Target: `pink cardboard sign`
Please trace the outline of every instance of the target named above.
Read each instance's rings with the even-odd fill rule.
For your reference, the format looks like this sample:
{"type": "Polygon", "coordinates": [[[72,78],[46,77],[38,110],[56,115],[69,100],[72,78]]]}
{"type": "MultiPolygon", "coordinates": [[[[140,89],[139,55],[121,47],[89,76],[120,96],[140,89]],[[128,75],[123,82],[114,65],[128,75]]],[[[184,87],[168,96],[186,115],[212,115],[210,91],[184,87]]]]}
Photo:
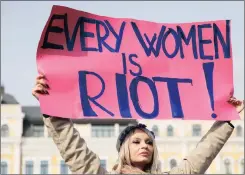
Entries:
{"type": "Polygon", "coordinates": [[[173,119],[196,120],[233,120],[239,117],[234,107],[226,102],[233,93],[233,78],[232,55],[230,32],[231,21],[227,20],[174,24],[164,24],[132,19],[114,18],[97,15],[61,6],[53,6],[50,16],[43,30],[37,51],[37,59],[38,71],[46,76],[50,88],[49,95],[41,95],[40,100],[41,112],[45,114],[67,118],[104,118],[123,119],[127,118],[144,119],[173,119]]]}

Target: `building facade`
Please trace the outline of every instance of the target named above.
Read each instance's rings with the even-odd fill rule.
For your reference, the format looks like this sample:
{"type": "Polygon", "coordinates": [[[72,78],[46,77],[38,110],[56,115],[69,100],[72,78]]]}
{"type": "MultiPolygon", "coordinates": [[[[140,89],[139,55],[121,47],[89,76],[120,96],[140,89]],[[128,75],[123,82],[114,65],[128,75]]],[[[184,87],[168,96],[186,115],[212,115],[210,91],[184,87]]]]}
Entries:
{"type": "MultiPolygon", "coordinates": [[[[2,93],[1,98],[1,174],[67,174],[71,173],[61,157],[56,147],[43,124],[39,107],[33,106],[21,106],[10,94],[2,93]]],[[[116,143],[117,137],[121,130],[125,128],[128,124],[139,122],[145,124],[155,132],[160,158],[160,164],[163,171],[169,171],[172,167],[176,166],[181,162],[183,157],[187,155],[195,148],[197,143],[212,125],[213,121],[183,121],[161,120],[114,120],[110,119],[100,120],[88,120],[73,120],[75,128],[79,131],[80,135],[85,139],[89,148],[99,155],[102,164],[107,170],[111,170],[117,159],[116,143]]],[[[242,116],[242,120],[234,121],[235,130],[231,137],[222,149],[205,174],[244,174],[244,119],[242,116]]]]}

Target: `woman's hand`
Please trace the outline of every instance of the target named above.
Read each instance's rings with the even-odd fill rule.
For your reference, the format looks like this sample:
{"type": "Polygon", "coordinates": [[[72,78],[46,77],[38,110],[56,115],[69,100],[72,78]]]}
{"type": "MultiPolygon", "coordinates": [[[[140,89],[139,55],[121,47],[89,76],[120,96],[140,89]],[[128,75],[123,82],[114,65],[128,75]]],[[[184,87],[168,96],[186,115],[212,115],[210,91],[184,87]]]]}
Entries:
{"type": "Polygon", "coordinates": [[[229,103],[236,107],[237,112],[240,113],[244,110],[244,101],[238,100],[234,97],[231,97],[228,101],[229,103]]]}
{"type": "Polygon", "coordinates": [[[32,90],[32,94],[38,101],[40,94],[44,95],[49,94],[48,91],[49,87],[45,80],[46,80],[44,75],[38,75],[36,79],[36,83],[35,87],[32,90]]]}

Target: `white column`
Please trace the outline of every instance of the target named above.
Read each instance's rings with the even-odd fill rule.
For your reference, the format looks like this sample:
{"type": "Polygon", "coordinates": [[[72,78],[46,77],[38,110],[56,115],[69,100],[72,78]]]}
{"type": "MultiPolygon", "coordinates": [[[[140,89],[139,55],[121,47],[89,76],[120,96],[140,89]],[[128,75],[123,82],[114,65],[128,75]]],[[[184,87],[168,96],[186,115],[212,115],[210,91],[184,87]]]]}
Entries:
{"type": "Polygon", "coordinates": [[[14,170],[13,174],[21,174],[20,169],[21,171],[21,144],[19,138],[18,141],[14,143],[14,165],[13,163],[14,170]]]}
{"type": "Polygon", "coordinates": [[[222,175],[221,169],[221,165],[222,161],[220,156],[218,154],[217,157],[214,159],[216,159],[215,163],[216,167],[215,165],[216,169],[216,173],[215,171],[216,175],[217,173],[221,173],[222,175]]]}
{"type": "Polygon", "coordinates": [[[180,137],[182,141],[182,158],[184,158],[187,154],[187,147],[188,141],[186,141],[186,138],[189,138],[185,136],[186,134],[186,129],[185,131],[186,126],[187,125],[185,125],[178,123],[178,129],[180,133],[180,137]]]}
{"type": "Polygon", "coordinates": [[[32,173],[36,174],[40,174],[40,161],[41,161],[39,157],[38,157],[34,159],[34,172],[32,173]]]}
{"type": "MultiPolygon", "coordinates": [[[[87,123],[88,131],[89,131],[87,137],[91,138],[92,136],[92,124],[90,122],[88,125],[87,123]]],[[[83,137],[84,137],[84,136],[83,135],[83,137]]]]}
{"type": "Polygon", "coordinates": [[[115,134],[116,138],[120,133],[119,132],[119,124],[117,123],[114,125],[115,129],[115,134]]]}
{"type": "Polygon", "coordinates": [[[187,154],[187,143],[189,142],[184,141],[184,138],[182,141],[182,158],[184,158],[187,154]]]}

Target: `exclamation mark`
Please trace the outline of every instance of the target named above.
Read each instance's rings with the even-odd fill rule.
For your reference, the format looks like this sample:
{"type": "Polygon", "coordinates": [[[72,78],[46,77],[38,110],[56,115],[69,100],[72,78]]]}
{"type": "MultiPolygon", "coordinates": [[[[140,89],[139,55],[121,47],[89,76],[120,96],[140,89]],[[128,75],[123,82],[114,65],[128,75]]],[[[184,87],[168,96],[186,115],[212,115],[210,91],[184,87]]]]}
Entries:
{"type": "MultiPolygon", "coordinates": [[[[214,112],[214,103],[213,88],[213,77],[214,63],[212,62],[208,62],[210,63],[203,63],[203,68],[205,76],[207,89],[209,94],[211,106],[211,107],[214,112]]],[[[212,118],[216,118],[218,116],[214,113],[211,114],[212,118]]]]}

